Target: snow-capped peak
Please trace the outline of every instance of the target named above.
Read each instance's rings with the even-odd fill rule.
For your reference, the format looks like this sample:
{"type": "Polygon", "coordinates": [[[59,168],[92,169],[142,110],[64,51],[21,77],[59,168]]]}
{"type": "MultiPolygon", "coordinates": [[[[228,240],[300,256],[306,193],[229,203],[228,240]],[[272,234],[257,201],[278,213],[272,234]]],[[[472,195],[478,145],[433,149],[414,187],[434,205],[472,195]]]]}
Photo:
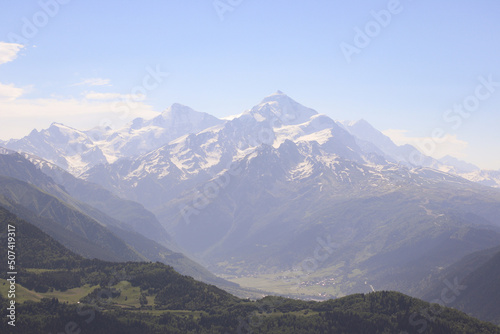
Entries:
{"type": "MultiPolygon", "coordinates": [[[[178,103],[174,103],[168,108],[161,113],[161,114],[149,121],[144,123],[147,126],[152,125],[164,128],[169,127],[192,127],[199,131],[200,130],[208,126],[212,126],[221,122],[220,120],[206,113],[196,111],[189,107],[178,103]]],[[[186,132],[188,133],[192,133],[192,129],[186,132]]]]}
{"type": "Polygon", "coordinates": [[[186,114],[197,113],[193,109],[185,105],[177,103],[174,103],[169,107],[162,112],[160,116],[166,117],[170,117],[174,114],[186,114]]]}
{"type": "Polygon", "coordinates": [[[68,137],[85,136],[85,134],[81,131],[57,122],[53,122],[47,130],[48,133],[53,134],[59,134],[68,137]]]}
{"type": "Polygon", "coordinates": [[[260,103],[245,113],[251,115],[258,121],[266,121],[273,122],[273,126],[300,124],[309,121],[311,117],[317,114],[315,110],[305,107],[291,98],[281,91],[277,91],[277,92],[264,98],[260,103]]]}
{"type": "Polygon", "coordinates": [[[452,167],[458,173],[468,173],[480,171],[480,168],[475,165],[456,158],[449,155],[447,155],[438,160],[440,161],[439,162],[452,167]]]}
{"type": "Polygon", "coordinates": [[[337,121],[340,123],[345,127],[348,128],[357,128],[361,130],[373,131],[373,129],[374,129],[372,125],[364,119],[358,119],[360,120],[350,121],[337,121]]]}

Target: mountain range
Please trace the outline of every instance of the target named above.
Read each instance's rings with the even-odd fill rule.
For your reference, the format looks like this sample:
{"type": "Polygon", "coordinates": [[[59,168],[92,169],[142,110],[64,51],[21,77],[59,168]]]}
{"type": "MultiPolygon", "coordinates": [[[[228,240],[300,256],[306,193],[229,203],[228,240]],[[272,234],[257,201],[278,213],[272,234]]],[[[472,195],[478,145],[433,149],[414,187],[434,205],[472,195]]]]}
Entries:
{"type": "Polygon", "coordinates": [[[425,155],[413,146],[408,144],[400,146],[396,145],[391,139],[373,127],[366,121],[362,119],[357,121],[346,121],[340,122],[348,131],[356,137],[359,145],[363,147],[366,152],[373,152],[383,156],[390,161],[399,163],[410,167],[415,166],[427,167],[439,170],[448,173],[460,176],[464,178],[481,184],[498,188],[500,185],[499,179],[500,171],[490,170],[482,170],[475,165],[458,159],[448,155],[439,159],[435,159],[425,155]]]}
{"type": "MultiPolygon", "coordinates": [[[[98,164],[110,164],[123,157],[135,157],[145,154],[187,134],[195,134],[211,127],[225,123],[236,118],[241,118],[246,113],[221,119],[176,103],[152,119],[137,118],[123,128],[96,127],[89,130],[78,130],[55,122],[48,128],[40,131],[34,130],[25,138],[0,141],[0,145],[19,152],[31,153],[55,164],[77,176],[98,164]]],[[[336,121],[335,123],[345,129],[354,136],[357,143],[365,153],[376,153],[393,162],[432,168],[461,176],[472,181],[495,187],[500,185],[500,171],[483,170],[472,164],[447,156],[438,160],[424,155],[411,145],[399,146],[364,120],[356,121],[336,121]]],[[[295,124],[304,123],[317,112],[312,110],[303,114],[298,110],[294,109],[298,104],[283,93],[279,91],[261,101],[277,103],[278,98],[283,105],[287,105],[285,114],[272,117],[273,125],[280,124],[285,119],[295,124]]],[[[270,140],[267,133],[261,133],[253,144],[263,143],[270,140]]],[[[327,120],[327,124],[333,121],[326,116],[315,123],[327,120]]]]}
{"type": "MultiPolygon", "coordinates": [[[[470,254],[500,245],[500,208],[499,171],[485,171],[450,157],[438,160],[424,156],[410,145],[398,146],[364,120],[353,122],[339,122],[304,106],[279,91],[242,113],[222,120],[176,103],[152,120],[138,118],[122,129],[99,128],[83,131],[55,123],[45,130],[34,131],[24,138],[3,143],[5,156],[29,167],[25,175],[18,175],[19,167],[2,168],[5,202],[24,219],[29,220],[29,214],[21,215],[24,208],[31,214],[58,222],[53,212],[71,215],[62,209],[30,204],[34,198],[43,198],[43,203],[65,203],[85,216],[90,231],[102,231],[102,238],[116,238],[116,246],[109,256],[125,256],[129,259],[157,259],[159,246],[165,252],[182,252],[233,283],[294,297],[323,299],[376,290],[395,290],[433,300],[430,278],[437,279],[443,270],[470,254]],[[156,251],[139,249],[148,245],[157,244],[156,251]],[[29,198],[23,194],[44,191],[29,198]]],[[[73,238],[85,238],[87,232],[78,230],[75,226],[64,225],[73,238]]],[[[9,166],[8,158],[4,158],[3,166],[9,166]]],[[[85,242],[96,241],[87,237],[85,242]]]]}

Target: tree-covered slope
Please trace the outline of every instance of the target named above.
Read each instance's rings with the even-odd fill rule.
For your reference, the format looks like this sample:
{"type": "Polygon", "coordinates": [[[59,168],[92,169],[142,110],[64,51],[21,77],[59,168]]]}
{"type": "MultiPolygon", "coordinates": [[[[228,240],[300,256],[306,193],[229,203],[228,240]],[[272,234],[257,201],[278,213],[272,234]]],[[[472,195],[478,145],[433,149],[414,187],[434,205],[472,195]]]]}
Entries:
{"type": "MultiPolygon", "coordinates": [[[[60,302],[56,299],[44,299],[39,303],[27,302],[17,307],[22,316],[16,326],[16,333],[39,333],[62,332],[68,325],[74,330],[79,330],[83,333],[105,334],[148,333],[290,333],[296,334],[333,333],[373,334],[406,333],[451,334],[500,334],[500,328],[491,324],[482,322],[450,308],[441,308],[395,292],[378,292],[366,295],[362,294],[353,295],[330,302],[310,303],[299,301],[270,298],[254,302],[242,301],[217,309],[207,309],[203,311],[187,312],[160,311],[150,312],[140,312],[118,309],[113,309],[106,311],[90,308],[86,305],[70,305],[60,302]]],[[[1,331],[9,331],[5,321],[0,326],[1,331]]],[[[5,300],[1,299],[2,309],[6,306],[5,300]]]]}
{"type": "MultiPolygon", "coordinates": [[[[19,258],[17,291],[27,288],[34,290],[39,297],[57,293],[63,299],[65,290],[73,293],[86,287],[93,287],[88,294],[80,299],[80,303],[69,303],[61,301],[54,297],[16,303],[17,316],[15,333],[57,333],[64,332],[120,334],[127,333],[393,333],[431,333],[448,334],[500,333],[500,328],[488,323],[482,322],[455,310],[426,302],[395,292],[379,292],[368,294],[358,294],[324,302],[304,301],[269,296],[257,301],[239,299],[218,288],[179,274],[172,268],[160,263],[117,263],[85,259],[72,253],[36,227],[16,217],[0,207],[0,229],[6,232],[8,223],[16,227],[16,254],[19,258]],[[136,304],[130,303],[133,298],[139,299],[136,304]]],[[[0,296],[0,306],[2,310],[1,333],[13,332],[4,315],[9,302],[3,292],[0,296]]],[[[5,254],[7,243],[2,243],[0,250],[5,254]]],[[[2,276],[6,271],[5,264],[1,263],[2,276]]]]}
{"type": "MultiPolygon", "coordinates": [[[[69,267],[77,267],[84,258],[72,252],[37,227],[19,218],[15,215],[4,208],[0,206],[0,233],[3,241],[7,241],[7,235],[8,225],[15,226],[15,250],[17,268],[59,269],[69,267]]],[[[4,275],[7,271],[7,261],[0,261],[0,272],[4,275]]],[[[1,242],[1,248],[7,255],[7,242],[1,242]]]]}

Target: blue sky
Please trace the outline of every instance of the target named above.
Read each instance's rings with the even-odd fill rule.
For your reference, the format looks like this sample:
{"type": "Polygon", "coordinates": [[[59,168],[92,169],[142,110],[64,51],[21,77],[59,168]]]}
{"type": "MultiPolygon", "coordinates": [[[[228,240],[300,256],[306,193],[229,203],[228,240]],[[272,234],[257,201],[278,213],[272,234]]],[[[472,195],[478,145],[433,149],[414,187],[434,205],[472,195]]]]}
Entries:
{"type": "Polygon", "coordinates": [[[458,0],[427,1],[423,0],[359,1],[321,0],[299,1],[288,0],[94,1],[61,0],[15,1],[0,0],[0,139],[25,136],[33,128],[44,129],[54,121],[84,129],[100,124],[118,126],[135,116],[150,117],[175,102],[221,117],[242,112],[277,90],[282,90],[300,103],[339,120],[365,119],[399,143],[412,143],[428,154],[438,157],[448,153],[488,169],[500,169],[500,82],[500,37],[499,2],[495,0],[473,1],[458,0]]]}

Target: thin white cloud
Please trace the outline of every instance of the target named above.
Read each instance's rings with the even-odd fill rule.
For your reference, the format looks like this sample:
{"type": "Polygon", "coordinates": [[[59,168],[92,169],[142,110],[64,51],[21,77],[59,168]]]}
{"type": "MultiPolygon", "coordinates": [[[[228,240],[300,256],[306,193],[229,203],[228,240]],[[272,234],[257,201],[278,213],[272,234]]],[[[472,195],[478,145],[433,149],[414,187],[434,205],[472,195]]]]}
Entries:
{"type": "Polygon", "coordinates": [[[85,98],[88,100],[108,101],[115,100],[124,100],[139,101],[144,100],[145,96],[143,95],[122,94],[118,93],[103,93],[93,92],[89,92],[85,94],[85,98]]]}
{"type": "Polygon", "coordinates": [[[88,78],[90,79],[86,79],[78,83],[76,83],[70,86],[83,86],[81,85],[88,86],[110,86],[110,79],[96,78],[88,78]]]}
{"type": "Polygon", "coordinates": [[[18,53],[24,46],[20,44],[12,43],[0,42],[0,64],[3,64],[12,61],[17,58],[18,53]]]}
{"type": "Polygon", "coordinates": [[[0,101],[6,100],[7,101],[12,101],[18,98],[23,95],[25,91],[24,90],[23,88],[16,87],[12,84],[4,84],[0,83],[0,101]]]}
{"type": "Polygon", "coordinates": [[[5,140],[12,138],[20,138],[28,134],[35,128],[39,130],[46,128],[53,122],[59,122],[78,129],[89,129],[96,126],[104,124],[113,128],[118,128],[135,118],[139,117],[146,118],[151,118],[159,114],[151,106],[142,102],[135,102],[129,105],[122,101],[91,101],[83,99],[18,99],[14,100],[0,100],[0,139],[5,140]]]}
{"type": "MultiPolygon", "coordinates": [[[[7,63],[16,59],[19,52],[24,46],[20,44],[12,43],[0,42],[0,65],[7,63]]],[[[0,101],[12,101],[20,97],[25,93],[25,89],[17,87],[13,84],[4,84],[0,82],[0,101]]]]}
{"type": "Polygon", "coordinates": [[[408,130],[390,129],[382,132],[398,145],[411,144],[424,154],[432,157],[438,159],[443,157],[449,155],[459,158],[464,158],[468,156],[465,152],[469,145],[465,140],[458,139],[456,135],[446,134],[442,135],[438,138],[428,137],[412,137],[407,135],[408,130]]]}
{"type": "Polygon", "coordinates": [[[104,93],[90,92],[85,94],[85,98],[89,100],[98,100],[102,101],[111,100],[116,100],[122,98],[122,94],[118,93],[104,93]]]}

